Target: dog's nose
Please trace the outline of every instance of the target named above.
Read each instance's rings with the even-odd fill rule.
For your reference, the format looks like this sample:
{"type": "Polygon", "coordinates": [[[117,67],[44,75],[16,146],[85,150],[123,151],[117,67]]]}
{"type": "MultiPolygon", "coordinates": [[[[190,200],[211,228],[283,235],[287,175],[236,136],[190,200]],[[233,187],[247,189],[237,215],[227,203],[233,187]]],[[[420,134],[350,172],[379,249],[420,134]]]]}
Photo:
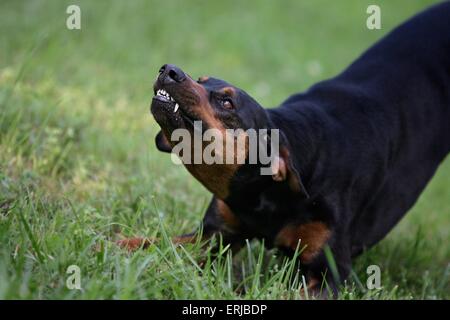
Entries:
{"type": "Polygon", "coordinates": [[[169,64],[165,64],[160,68],[159,73],[159,79],[165,84],[173,83],[174,82],[179,83],[185,80],[186,76],[184,72],[179,68],[174,65],[169,64]]]}

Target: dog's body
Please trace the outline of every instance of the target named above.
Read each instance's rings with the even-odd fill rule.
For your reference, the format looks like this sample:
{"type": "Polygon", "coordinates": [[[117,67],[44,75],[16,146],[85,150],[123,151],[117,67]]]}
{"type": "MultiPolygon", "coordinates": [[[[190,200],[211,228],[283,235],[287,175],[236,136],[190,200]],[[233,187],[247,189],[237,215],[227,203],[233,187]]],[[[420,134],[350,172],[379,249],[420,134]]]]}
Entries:
{"type": "MultiPolygon", "coordinates": [[[[221,234],[225,242],[237,248],[248,238],[263,238],[269,247],[275,246],[288,253],[294,252],[300,239],[300,247],[306,245],[301,254],[300,259],[312,284],[318,286],[328,267],[323,249],[327,244],[332,251],[341,278],[347,277],[351,267],[351,259],[383,238],[411,207],[450,150],[450,3],[445,3],[425,11],[399,27],[366,52],[341,74],[334,78],[315,85],[306,92],[292,96],[277,108],[264,110],[242,91],[220,80],[203,78],[196,82],[176,67],[168,65],[162,68],[154,91],[163,88],[180,104],[183,119],[195,117],[206,122],[210,127],[219,127],[258,128],[277,128],[282,134],[279,178],[264,177],[258,174],[259,166],[247,165],[225,169],[225,166],[187,166],[189,171],[215,194],[203,220],[203,235],[221,234]],[[206,97],[217,92],[229,98],[216,100],[206,97]]],[[[152,112],[163,130],[156,140],[160,150],[170,151],[173,145],[168,138],[175,127],[187,124],[167,111],[171,104],[156,97],[152,105],[152,112]]],[[[325,279],[333,287],[334,281],[329,272],[325,279]]],[[[181,238],[189,241],[192,237],[186,236],[181,238]]]]}
{"type": "Polygon", "coordinates": [[[275,126],[284,132],[296,154],[296,165],[311,197],[326,204],[330,209],[326,215],[335,222],[334,226],[349,238],[346,242],[353,255],[381,240],[414,203],[450,149],[450,4],[446,3],[421,14],[398,28],[366,52],[339,76],[315,85],[305,93],[292,96],[278,108],[268,111],[275,126]]]}

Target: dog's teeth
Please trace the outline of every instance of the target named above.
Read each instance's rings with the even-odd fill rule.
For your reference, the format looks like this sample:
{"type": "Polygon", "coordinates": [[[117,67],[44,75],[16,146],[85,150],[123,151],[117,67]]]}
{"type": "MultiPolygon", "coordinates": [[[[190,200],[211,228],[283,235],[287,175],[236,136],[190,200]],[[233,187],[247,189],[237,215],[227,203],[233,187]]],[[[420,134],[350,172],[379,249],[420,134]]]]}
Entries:
{"type": "Polygon", "coordinates": [[[156,95],[164,97],[169,100],[173,102],[175,102],[175,101],[168,92],[167,93],[164,89],[161,89],[157,90],[157,91],[156,95]]]}
{"type": "Polygon", "coordinates": [[[177,112],[177,111],[179,107],[178,103],[175,104],[174,113],[177,112]]]}

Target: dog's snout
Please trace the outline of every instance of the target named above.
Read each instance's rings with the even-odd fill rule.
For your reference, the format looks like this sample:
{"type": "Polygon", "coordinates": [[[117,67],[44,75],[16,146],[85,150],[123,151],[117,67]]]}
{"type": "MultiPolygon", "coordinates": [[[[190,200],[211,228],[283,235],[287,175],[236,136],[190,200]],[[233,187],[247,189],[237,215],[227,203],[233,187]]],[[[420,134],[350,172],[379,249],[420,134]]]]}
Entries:
{"type": "Polygon", "coordinates": [[[184,72],[179,68],[174,65],[169,64],[165,64],[160,68],[159,72],[159,76],[160,80],[164,83],[169,83],[174,82],[179,83],[185,80],[186,76],[184,72]]]}

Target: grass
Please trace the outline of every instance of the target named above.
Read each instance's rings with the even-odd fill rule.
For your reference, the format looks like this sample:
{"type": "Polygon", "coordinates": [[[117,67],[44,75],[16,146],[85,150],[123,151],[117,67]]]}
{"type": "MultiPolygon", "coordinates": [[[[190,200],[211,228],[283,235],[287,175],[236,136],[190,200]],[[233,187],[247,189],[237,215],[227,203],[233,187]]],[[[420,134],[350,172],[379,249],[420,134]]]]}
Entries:
{"type": "MultiPolygon", "coordinates": [[[[288,96],[339,72],[366,48],[403,20],[436,1],[377,1],[382,10],[382,30],[368,31],[365,26],[366,8],[373,1],[288,1],[275,5],[273,1],[76,1],[82,9],[82,31],[70,31],[65,28],[66,7],[74,1],[19,1],[5,0],[0,3],[0,188],[0,298],[7,299],[223,299],[296,299],[303,282],[294,263],[285,259],[277,251],[265,251],[260,242],[252,242],[233,258],[224,249],[215,262],[197,244],[174,248],[167,237],[191,231],[199,222],[211,195],[181,167],[174,166],[167,155],[157,152],[152,140],[159,129],[148,112],[151,95],[151,85],[159,66],[168,62],[177,64],[194,76],[215,75],[242,87],[265,106],[275,106],[288,96]],[[112,242],[119,234],[126,236],[158,236],[164,239],[159,245],[131,254],[118,249],[112,242]],[[66,286],[69,265],[80,266],[82,290],[69,290],[66,286]],[[206,259],[205,268],[199,268],[197,261],[206,259]]],[[[377,246],[355,261],[353,274],[340,294],[342,299],[450,299],[450,249],[449,244],[450,206],[450,163],[447,159],[407,217],[377,246]],[[382,289],[365,290],[366,268],[372,264],[380,265],[382,289]]]]}

